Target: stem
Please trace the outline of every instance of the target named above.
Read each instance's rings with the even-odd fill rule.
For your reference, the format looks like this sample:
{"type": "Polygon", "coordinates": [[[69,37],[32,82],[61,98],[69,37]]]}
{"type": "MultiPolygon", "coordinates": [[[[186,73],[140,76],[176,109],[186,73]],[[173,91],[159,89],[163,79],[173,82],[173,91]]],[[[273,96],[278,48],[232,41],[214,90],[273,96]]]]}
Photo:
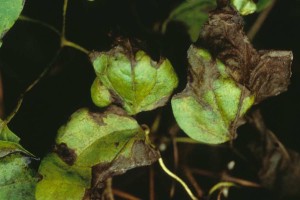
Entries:
{"type": "Polygon", "coordinates": [[[61,51],[61,49],[59,49],[56,53],[55,55],[49,64],[38,77],[37,79],[32,82],[20,96],[16,106],[14,109],[8,116],[5,120],[4,124],[7,125],[13,118],[16,115],[20,108],[23,102],[25,94],[29,92],[50,70],[52,66],[56,61],[61,51]]]}
{"type": "Polygon", "coordinates": [[[149,175],[149,200],[155,200],[155,184],[154,179],[155,181],[154,176],[154,171],[153,166],[150,166],[149,175]]]}
{"type": "Polygon", "coordinates": [[[271,2],[269,6],[263,11],[260,14],[253,25],[250,30],[249,30],[247,35],[250,41],[252,41],[256,35],[257,33],[258,32],[265,21],[269,14],[275,4],[276,0],[271,0],[271,2]]]}
{"type": "Polygon", "coordinates": [[[102,195],[102,198],[106,200],[114,200],[114,197],[112,189],[112,178],[108,178],[106,181],[106,186],[104,191],[102,195]]]}
{"type": "Polygon", "coordinates": [[[83,47],[73,42],[66,39],[67,38],[62,38],[62,42],[61,43],[62,47],[69,46],[67,47],[71,47],[80,51],[86,54],[89,54],[89,51],[83,47]]]}
{"type": "MultiPolygon", "coordinates": [[[[177,171],[178,165],[179,160],[178,149],[177,143],[174,137],[174,135],[171,135],[172,144],[173,146],[173,150],[174,170],[177,171]]],[[[173,180],[172,185],[170,192],[170,196],[172,199],[175,193],[175,186],[176,186],[174,181],[173,180]]]]}
{"type": "Polygon", "coordinates": [[[124,199],[131,200],[141,200],[141,199],[125,192],[117,189],[114,189],[112,190],[114,195],[118,196],[124,199]]]}
{"type": "Polygon", "coordinates": [[[234,183],[230,182],[219,182],[210,189],[209,194],[210,195],[215,192],[215,191],[223,188],[227,188],[231,187],[236,186],[234,183]]]}
{"type": "Polygon", "coordinates": [[[231,182],[237,184],[241,186],[248,187],[255,187],[259,188],[262,186],[258,184],[257,183],[242,179],[234,177],[232,177],[229,175],[225,173],[215,173],[210,171],[199,169],[190,169],[192,174],[194,174],[193,173],[201,176],[205,176],[219,179],[224,182],[231,182]]]}
{"type": "Polygon", "coordinates": [[[185,166],[184,170],[185,174],[194,188],[197,193],[199,197],[202,197],[204,194],[203,190],[201,188],[198,184],[189,168],[186,168],[185,166]]]}
{"type": "Polygon", "coordinates": [[[63,19],[62,28],[61,41],[61,45],[63,48],[63,41],[64,41],[66,37],[65,32],[66,34],[65,28],[66,30],[66,15],[68,3],[68,0],[64,0],[63,9],[63,19]]]}
{"type": "MultiPolygon", "coordinates": [[[[89,51],[85,48],[74,42],[68,40],[63,36],[61,32],[51,25],[39,20],[33,19],[29,17],[23,15],[19,17],[19,21],[20,20],[37,24],[46,28],[47,28],[55,33],[60,37],[61,41],[61,48],[66,47],[66,46],[71,47],[80,51],[86,54],[89,54],[89,51]]],[[[63,30],[65,29],[64,27],[63,30]]]]}
{"type": "Polygon", "coordinates": [[[163,158],[159,158],[159,160],[158,160],[160,165],[164,172],[174,179],[181,184],[186,191],[188,195],[189,195],[192,200],[197,200],[199,199],[195,196],[194,195],[189,188],[185,182],[176,175],[169,170],[165,165],[162,159],[163,158]]]}
{"type": "Polygon", "coordinates": [[[2,79],[2,74],[0,70],[0,119],[3,119],[5,113],[4,98],[3,86],[2,79]]]}
{"type": "Polygon", "coordinates": [[[198,144],[201,143],[188,137],[176,137],[175,140],[177,143],[185,143],[194,144],[198,144]]]}
{"type": "Polygon", "coordinates": [[[35,19],[33,19],[29,17],[22,15],[20,16],[18,16],[20,17],[17,19],[22,21],[34,23],[44,27],[47,28],[55,33],[59,36],[61,36],[61,32],[53,26],[42,21],[35,19]]]}

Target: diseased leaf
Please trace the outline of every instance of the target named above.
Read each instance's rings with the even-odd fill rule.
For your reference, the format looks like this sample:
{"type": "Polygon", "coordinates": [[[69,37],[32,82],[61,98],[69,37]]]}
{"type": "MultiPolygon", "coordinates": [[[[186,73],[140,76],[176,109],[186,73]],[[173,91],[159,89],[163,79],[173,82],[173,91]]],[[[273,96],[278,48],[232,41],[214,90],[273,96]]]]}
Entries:
{"type": "Polygon", "coordinates": [[[250,95],[249,90],[237,83],[229,76],[225,65],[218,60],[213,60],[210,54],[205,50],[192,45],[188,51],[188,59],[190,64],[189,71],[188,83],[184,91],[176,95],[172,99],[172,109],[177,122],[182,129],[192,138],[198,141],[213,144],[223,143],[235,137],[236,125],[240,122],[240,118],[254,102],[254,96],[250,95]]]}
{"type": "Polygon", "coordinates": [[[127,47],[117,46],[108,52],[94,53],[91,56],[94,67],[97,77],[92,87],[92,99],[96,105],[102,107],[110,103],[111,101],[122,106],[131,116],[142,111],[148,111],[164,105],[175,88],[177,87],[178,81],[177,77],[170,62],[166,59],[161,59],[158,63],[154,61],[144,52],[140,50],[134,54],[132,51],[129,43],[127,47]],[[109,95],[107,91],[111,94],[109,95]]]}
{"type": "Polygon", "coordinates": [[[24,2],[24,0],[0,0],[0,48],[2,44],[1,38],[2,39],[6,33],[13,25],[18,18],[23,8],[24,2]]]}
{"type": "MultiPolygon", "coordinates": [[[[34,196],[35,187],[37,180],[35,173],[29,168],[30,159],[22,154],[15,152],[0,158],[0,199],[26,200],[31,200],[35,199],[34,196]]],[[[2,152],[2,144],[0,144],[0,152],[2,152]]]]}
{"type": "Polygon", "coordinates": [[[256,97],[256,102],[259,102],[268,97],[274,96],[286,91],[290,82],[291,70],[291,65],[293,57],[292,52],[288,51],[257,51],[250,43],[243,30],[243,18],[234,11],[231,7],[227,6],[211,13],[208,22],[203,28],[201,34],[201,39],[200,43],[211,52],[213,52],[213,55],[220,60],[226,65],[230,75],[234,78],[235,81],[247,87],[256,97]]]}
{"type": "Polygon", "coordinates": [[[170,14],[168,18],[164,23],[162,28],[164,33],[166,31],[167,27],[168,24],[173,21],[175,22],[179,22],[183,23],[186,27],[188,32],[191,39],[191,41],[195,42],[198,39],[202,25],[207,21],[208,17],[208,12],[213,9],[215,8],[216,4],[214,0],[191,0],[189,1],[185,1],[173,10],[170,14]]]}
{"type": "Polygon", "coordinates": [[[188,52],[188,58],[190,66],[189,70],[188,83],[186,89],[172,98],[172,107],[176,120],[181,128],[192,138],[199,141],[213,144],[225,142],[235,137],[236,128],[241,124],[243,115],[251,105],[271,96],[277,95],[286,90],[288,85],[291,74],[290,68],[292,60],[292,53],[288,51],[261,51],[257,52],[252,46],[248,39],[243,32],[243,19],[232,7],[225,5],[221,2],[217,9],[210,13],[208,22],[203,26],[199,43],[211,52],[213,56],[204,49],[191,46],[188,52]]]}
{"type": "Polygon", "coordinates": [[[158,152],[149,143],[143,130],[136,121],[132,118],[123,110],[117,107],[109,107],[104,113],[94,112],[87,109],[80,109],[72,115],[70,121],[64,126],[59,129],[54,152],[43,161],[41,166],[39,172],[44,177],[42,181],[38,183],[37,194],[41,199],[46,198],[42,191],[46,190],[50,190],[51,195],[48,199],[56,197],[63,199],[82,199],[82,194],[87,199],[93,199],[92,197],[101,192],[106,180],[110,177],[123,173],[130,169],[141,166],[149,165],[156,161],[160,156],[158,152]],[[68,188],[73,187],[74,183],[78,188],[76,196],[71,196],[74,194],[69,194],[68,188]],[[59,186],[64,184],[64,188],[59,186]]]}
{"type": "Polygon", "coordinates": [[[251,14],[255,12],[257,8],[255,3],[251,0],[231,0],[231,3],[237,10],[241,15],[247,15],[251,14]]]}

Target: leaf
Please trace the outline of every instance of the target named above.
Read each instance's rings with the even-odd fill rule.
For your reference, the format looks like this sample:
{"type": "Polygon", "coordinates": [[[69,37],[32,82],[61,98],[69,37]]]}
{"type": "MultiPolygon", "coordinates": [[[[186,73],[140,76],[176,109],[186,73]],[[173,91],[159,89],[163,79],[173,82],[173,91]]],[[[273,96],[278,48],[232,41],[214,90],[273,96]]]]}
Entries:
{"type": "Polygon", "coordinates": [[[165,32],[169,23],[173,21],[175,22],[179,22],[183,23],[186,27],[188,32],[191,39],[191,41],[195,42],[198,39],[202,25],[207,21],[208,17],[208,12],[214,8],[215,8],[216,4],[214,0],[190,0],[184,2],[174,9],[170,14],[168,18],[164,23],[162,28],[163,32],[165,32]]]}
{"type": "Polygon", "coordinates": [[[0,48],[2,44],[1,38],[2,39],[6,33],[13,25],[18,18],[23,8],[24,4],[24,0],[1,0],[0,7],[0,48]]]}
{"type": "Polygon", "coordinates": [[[0,158],[2,158],[11,154],[18,153],[20,153],[24,155],[29,156],[34,158],[35,156],[33,155],[22,147],[20,144],[12,142],[6,141],[4,141],[0,140],[0,158]]]}
{"type": "Polygon", "coordinates": [[[92,61],[97,77],[92,87],[92,99],[96,105],[101,107],[113,102],[120,105],[131,115],[144,111],[152,110],[158,107],[165,105],[174,89],[177,87],[178,81],[177,77],[170,62],[166,59],[161,59],[158,63],[154,61],[143,51],[139,50],[134,54],[131,49],[131,45],[127,43],[127,46],[117,46],[108,52],[94,53],[91,56],[92,61]],[[110,98],[108,95],[107,90],[110,94],[110,98]]]}
{"type": "Polygon", "coordinates": [[[79,200],[83,199],[85,194],[85,190],[89,188],[91,184],[90,182],[92,173],[91,172],[91,168],[85,167],[80,168],[72,166],[72,167],[67,164],[60,159],[54,152],[44,158],[39,168],[39,172],[43,178],[37,185],[36,189],[35,196],[37,200],[62,200],[66,199],[79,200]]]}
{"type": "Polygon", "coordinates": [[[256,4],[251,0],[231,0],[231,3],[241,15],[247,15],[251,14],[255,12],[257,8],[256,4]]]}
{"type": "Polygon", "coordinates": [[[37,177],[33,170],[32,171],[29,166],[31,159],[36,157],[26,150],[18,143],[19,139],[14,133],[10,131],[6,124],[0,119],[0,175],[0,199],[29,200],[34,198],[34,194],[35,186],[37,181],[37,177]]]}
{"type": "Polygon", "coordinates": [[[172,107],[175,118],[179,126],[192,138],[198,141],[211,144],[216,144],[225,142],[231,139],[235,136],[236,126],[240,121],[240,119],[254,102],[254,98],[245,87],[235,82],[229,75],[225,65],[218,60],[213,60],[210,54],[206,50],[192,46],[188,49],[189,72],[188,83],[184,91],[176,95],[172,99],[172,107]]]}
{"type": "Polygon", "coordinates": [[[5,123],[5,122],[0,119],[0,140],[9,141],[17,143],[19,142],[20,138],[11,131],[5,123]]]}
{"type": "Polygon", "coordinates": [[[290,82],[291,70],[291,65],[293,57],[292,52],[288,51],[257,51],[249,41],[243,30],[243,18],[239,15],[230,7],[223,7],[211,13],[208,21],[203,28],[201,34],[200,43],[211,52],[213,52],[214,56],[225,64],[230,75],[237,82],[245,86],[255,95],[257,103],[269,97],[277,95],[287,90],[287,88],[290,82]]]}
{"type": "Polygon", "coordinates": [[[91,199],[93,195],[97,194],[104,186],[107,178],[123,173],[130,169],[141,166],[149,165],[156,161],[160,156],[158,152],[150,145],[143,130],[134,119],[128,116],[125,111],[117,107],[109,107],[104,113],[94,112],[84,108],[79,110],[72,115],[70,121],[64,126],[59,129],[54,152],[47,157],[42,163],[39,172],[44,177],[42,181],[38,183],[37,191],[36,195],[41,199],[47,199],[42,191],[49,190],[50,195],[48,199],[82,199],[82,195],[87,199],[91,199]],[[76,196],[71,196],[74,194],[69,194],[68,190],[75,190],[72,186],[78,187],[76,196]]]}
{"type": "MultiPolygon", "coordinates": [[[[17,151],[14,153],[0,158],[0,199],[26,200],[30,200],[35,199],[34,196],[35,187],[37,180],[35,173],[29,168],[30,158],[27,157],[21,154],[17,151]]],[[[0,144],[0,153],[2,150],[2,144],[0,144]]]]}
{"type": "Polygon", "coordinates": [[[113,100],[109,91],[105,86],[103,86],[99,78],[96,78],[93,83],[91,87],[91,94],[92,100],[95,104],[96,106],[101,107],[105,107],[111,104],[113,100]]]}
{"type": "Polygon", "coordinates": [[[277,95],[286,90],[288,85],[291,74],[292,53],[288,51],[258,51],[254,49],[243,31],[243,19],[233,8],[227,5],[219,5],[217,9],[210,13],[209,19],[202,29],[199,44],[203,45],[208,51],[202,48],[191,46],[188,52],[188,58],[190,66],[187,86],[184,91],[178,94],[172,98],[172,107],[176,120],[181,128],[192,138],[199,141],[212,144],[222,143],[234,138],[236,134],[236,128],[241,124],[243,114],[250,108],[253,103],[257,103],[271,96],[277,95]]]}

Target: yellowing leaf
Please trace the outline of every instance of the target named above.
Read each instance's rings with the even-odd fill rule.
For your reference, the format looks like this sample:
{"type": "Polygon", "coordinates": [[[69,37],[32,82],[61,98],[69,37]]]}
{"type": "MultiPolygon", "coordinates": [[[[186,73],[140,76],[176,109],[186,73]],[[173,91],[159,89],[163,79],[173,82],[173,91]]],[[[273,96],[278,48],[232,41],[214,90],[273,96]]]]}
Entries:
{"type": "Polygon", "coordinates": [[[72,167],[68,165],[59,158],[56,154],[52,153],[45,157],[42,162],[39,168],[39,172],[42,176],[43,179],[38,183],[36,189],[35,196],[37,200],[66,200],[64,199],[80,200],[84,198],[85,190],[89,188],[91,184],[91,180],[92,172],[91,168],[80,168],[72,167]]]}
{"type": "Polygon", "coordinates": [[[174,89],[177,87],[178,81],[177,77],[170,62],[166,59],[161,59],[158,63],[154,61],[143,51],[137,51],[134,55],[127,47],[117,46],[108,52],[94,53],[92,56],[92,60],[97,77],[97,78],[92,87],[92,99],[97,106],[102,107],[108,105],[111,101],[122,106],[131,116],[142,111],[152,110],[158,107],[165,105],[174,89]],[[108,91],[110,92],[110,96],[108,95],[108,91]]]}

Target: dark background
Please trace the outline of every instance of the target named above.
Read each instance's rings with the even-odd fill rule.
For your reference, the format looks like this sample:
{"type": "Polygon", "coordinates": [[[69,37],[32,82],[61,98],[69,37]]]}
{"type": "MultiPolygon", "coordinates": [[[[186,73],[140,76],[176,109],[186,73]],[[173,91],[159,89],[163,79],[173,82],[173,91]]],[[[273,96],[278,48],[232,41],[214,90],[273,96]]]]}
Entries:
{"type": "MultiPolygon", "coordinates": [[[[66,30],[68,39],[77,43],[90,50],[103,51],[109,49],[115,36],[124,36],[143,40],[154,59],[164,56],[170,59],[181,81],[178,90],[182,90],[186,83],[186,51],[191,43],[185,29],[182,24],[170,24],[165,35],[153,31],[153,27],[167,18],[172,9],[182,2],[177,0],[97,0],[90,2],[85,0],[69,1],[66,30]]],[[[13,132],[20,136],[22,145],[37,156],[42,157],[52,149],[57,129],[63,124],[74,111],[81,107],[88,106],[93,106],[90,97],[90,87],[95,77],[92,66],[87,56],[77,50],[66,47],[62,52],[46,77],[42,79],[36,87],[25,96],[24,102],[20,110],[9,125],[13,132]]],[[[278,0],[262,27],[254,39],[253,45],[258,49],[292,50],[294,55],[291,83],[288,91],[278,96],[266,100],[259,105],[267,125],[279,138],[287,148],[300,152],[300,102],[300,70],[299,66],[300,50],[300,0],[278,0]]],[[[49,64],[59,47],[59,37],[48,29],[33,23],[17,21],[15,25],[4,38],[3,45],[0,50],[0,64],[4,95],[4,106],[6,114],[10,113],[15,106],[20,95],[25,89],[49,64]]],[[[224,169],[228,161],[238,158],[224,146],[214,147],[200,145],[191,147],[188,157],[183,159],[195,167],[204,168],[215,172],[224,169]]],[[[52,25],[60,30],[62,23],[62,0],[27,0],[22,14],[32,18],[37,19],[52,25]]],[[[149,169],[145,168],[132,170],[124,175],[113,180],[116,187],[140,197],[144,199],[148,199],[148,175],[149,169]]],[[[230,190],[229,199],[274,199],[271,191],[260,189],[239,188],[230,190]]],[[[163,111],[163,125],[160,130],[162,135],[168,136],[167,131],[173,122],[173,118],[169,105],[164,108],[138,116],[141,122],[151,124],[157,112],[163,111]]],[[[156,181],[156,199],[168,199],[171,181],[160,169],[157,165],[154,165],[156,181]]],[[[257,181],[255,168],[242,162],[236,168],[236,175],[245,179],[257,181]]],[[[209,188],[219,180],[206,177],[198,177],[198,181],[206,192],[209,188]]],[[[168,145],[167,150],[162,154],[168,165],[172,167],[172,145],[168,145]]],[[[246,17],[245,27],[246,31],[252,26],[258,14],[246,17]]],[[[187,199],[181,187],[177,186],[174,199],[187,199]]],[[[237,143],[247,138],[247,129],[242,127],[239,132],[237,143]]],[[[187,147],[179,145],[179,150],[187,147]]],[[[178,168],[178,175],[182,173],[178,168]]]]}

